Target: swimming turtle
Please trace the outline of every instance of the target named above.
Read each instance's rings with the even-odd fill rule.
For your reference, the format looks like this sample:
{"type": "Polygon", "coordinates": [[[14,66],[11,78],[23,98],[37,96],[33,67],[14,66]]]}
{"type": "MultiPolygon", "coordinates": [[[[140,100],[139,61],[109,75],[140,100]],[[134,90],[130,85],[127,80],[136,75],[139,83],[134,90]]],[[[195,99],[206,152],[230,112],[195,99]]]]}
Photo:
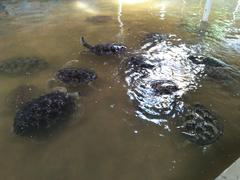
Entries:
{"type": "Polygon", "coordinates": [[[11,108],[9,109],[13,109],[17,111],[21,109],[26,103],[37,97],[41,94],[41,90],[39,90],[39,88],[33,85],[23,84],[13,90],[7,95],[6,100],[7,105],[11,108]]]}
{"type": "Polygon", "coordinates": [[[6,6],[4,5],[0,2],[0,17],[3,16],[5,16],[9,14],[7,10],[6,11],[6,6]]]}
{"type": "Polygon", "coordinates": [[[211,81],[215,82],[215,83],[219,84],[226,89],[234,93],[235,93],[239,94],[240,88],[240,71],[236,68],[218,59],[212,57],[208,57],[191,55],[191,56],[188,57],[193,63],[198,65],[202,65],[206,66],[204,68],[203,74],[206,74],[205,79],[211,81]]]}
{"type": "Polygon", "coordinates": [[[201,72],[203,68],[196,69],[192,62],[188,61],[187,58],[192,50],[187,47],[174,35],[168,35],[157,33],[151,33],[144,37],[142,41],[142,46],[128,57],[122,60],[121,72],[123,70],[125,80],[128,86],[127,94],[137,107],[135,112],[139,118],[159,124],[164,121],[166,122],[170,119],[176,118],[183,110],[184,104],[183,95],[187,93],[187,92],[196,88],[198,84],[196,76],[201,72]]]}
{"type": "Polygon", "coordinates": [[[111,43],[113,44],[101,44],[95,45],[93,46],[86,42],[83,36],[80,40],[80,42],[83,46],[87,48],[93,53],[100,56],[105,55],[118,55],[122,54],[127,50],[126,46],[119,44],[111,43]]]}
{"type": "Polygon", "coordinates": [[[200,104],[196,104],[192,106],[186,105],[184,97],[189,91],[194,90],[198,87],[199,79],[199,74],[206,73],[206,67],[213,68],[224,68],[224,63],[219,62],[212,58],[188,56],[193,51],[180,42],[176,36],[164,35],[154,33],[146,37],[143,45],[141,48],[141,55],[138,51],[136,56],[123,60],[125,60],[125,79],[128,86],[128,94],[131,100],[133,100],[137,107],[135,112],[138,117],[145,120],[158,124],[162,124],[166,122],[170,119],[174,119],[177,121],[183,117],[183,121],[181,121],[180,132],[188,140],[199,145],[208,145],[216,142],[223,133],[223,125],[218,119],[216,114],[200,104]]]}
{"type": "Polygon", "coordinates": [[[13,58],[5,60],[0,62],[0,72],[1,74],[12,75],[28,75],[36,71],[42,70],[43,69],[47,66],[47,62],[42,59],[35,57],[20,57],[18,58],[13,58]]]}
{"type": "Polygon", "coordinates": [[[4,9],[6,8],[1,2],[0,4],[0,11],[6,10],[4,9]]]}
{"type": "Polygon", "coordinates": [[[145,57],[141,55],[137,55],[129,57],[126,61],[126,66],[128,66],[124,68],[130,68],[128,69],[133,68],[135,70],[149,69],[153,69],[154,67],[155,66],[151,64],[146,62],[147,61],[146,57],[145,57]]]}
{"type": "Polygon", "coordinates": [[[187,58],[189,59],[195,64],[203,64],[207,66],[216,67],[223,67],[227,66],[227,64],[215,58],[211,57],[206,57],[199,55],[191,55],[187,58]]]}
{"type": "Polygon", "coordinates": [[[72,67],[66,67],[66,68],[59,69],[55,75],[55,78],[50,80],[49,83],[51,86],[55,84],[59,84],[72,87],[77,87],[81,85],[85,85],[88,84],[96,79],[97,79],[97,74],[93,71],[89,69],[80,68],[72,67]]]}
{"type": "Polygon", "coordinates": [[[141,48],[143,50],[148,50],[157,45],[161,43],[169,41],[171,36],[169,35],[157,33],[150,33],[146,35],[145,36],[142,41],[141,44],[142,45],[141,48]]]}
{"type": "Polygon", "coordinates": [[[112,20],[113,18],[111,16],[103,15],[97,15],[99,16],[94,16],[88,17],[87,16],[86,21],[94,24],[99,24],[108,22],[112,20]]]}
{"type": "Polygon", "coordinates": [[[62,91],[57,90],[46,94],[35,99],[34,99],[27,104],[20,110],[16,114],[13,125],[13,130],[16,135],[24,136],[28,136],[30,137],[44,133],[59,125],[64,122],[66,122],[73,113],[76,106],[75,100],[73,95],[69,93],[62,91]]]}
{"type": "Polygon", "coordinates": [[[179,127],[181,131],[181,133],[185,138],[194,143],[202,146],[207,145],[209,145],[215,142],[219,139],[219,137],[223,135],[223,126],[217,118],[216,114],[213,112],[209,110],[204,106],[200,104],[193,104],[195,105],[189,107],[186,112],[184,116],[184,120],[183,125],[179,127]]]}
{"type": "Polygon", "coordinates": [[[179,90],[178,86],[173,81],[169,80],[157,80],[159,81],[155,81],[151,83],[151,86],[154,90],[156,94],[163,95],[170,95],[179,90]]]}

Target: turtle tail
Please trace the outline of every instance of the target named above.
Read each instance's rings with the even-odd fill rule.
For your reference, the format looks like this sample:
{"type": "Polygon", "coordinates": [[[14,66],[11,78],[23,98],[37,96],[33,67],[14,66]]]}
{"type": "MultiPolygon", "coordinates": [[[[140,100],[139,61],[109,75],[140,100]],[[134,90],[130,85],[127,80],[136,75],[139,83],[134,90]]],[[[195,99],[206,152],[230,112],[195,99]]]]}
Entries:
{"type": "Polygon", "coordinates": [[[89,49],[93,48],[93,46],[89,44],[85,41],[84,37],[81,37],[80,40],[80,44],[81,44],[87,48],[89,49]]]}

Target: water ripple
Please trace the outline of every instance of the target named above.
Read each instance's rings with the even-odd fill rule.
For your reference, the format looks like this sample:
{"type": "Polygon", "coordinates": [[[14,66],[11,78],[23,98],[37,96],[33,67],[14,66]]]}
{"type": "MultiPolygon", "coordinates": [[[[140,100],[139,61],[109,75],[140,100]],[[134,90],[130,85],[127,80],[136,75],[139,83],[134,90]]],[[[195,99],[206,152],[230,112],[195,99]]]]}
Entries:
{"type": "Polygon", "coordinates": [[[151,41],[145,42],[137,54],[141,53],[145,63],[151,65],[155,68],[141,68],[140,70],[135,67],[126,68],[125,74],[127,75],[125,79],[128,85],[128,95],[130,99],[136,102],[137,106],[136,115],[142,119],[153,122],[154,123],[160,125],[167,122],[171,118],[175,118],[177,114],[183,110],[184,103],[181,99],[184,94],[191,90],[197,89],[199,80],[204,69],[204,65],[197,65],[192,63],[188,58],[189,54],[197,52],[192,47],[188,47],[176,35],[170,35],[163,39],[161,35],[161,40],[157,41],[154,37],[160,38],[154,34],[152,36],[151,41]],[[153,83],[158,81],[165,82],[170,82],[177,85],[178,90],[168,94],[157,94],[152,85],[153,83]]]}

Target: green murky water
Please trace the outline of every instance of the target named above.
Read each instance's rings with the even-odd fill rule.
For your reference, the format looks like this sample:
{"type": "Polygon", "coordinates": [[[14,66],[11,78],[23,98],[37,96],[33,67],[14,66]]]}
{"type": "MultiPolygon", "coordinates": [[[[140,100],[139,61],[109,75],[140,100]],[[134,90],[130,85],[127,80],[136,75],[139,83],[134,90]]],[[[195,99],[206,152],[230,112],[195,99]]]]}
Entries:
{"type": "MultiPolygon", "coordinates": [[[[48,0],[8,0],[0,2],[5,8],[0,9],[0,61],[13,57],[37,56],[43,58],[49,63],[49,67],[42,71],[29,76],[11,77],[0,75],[0,169],[1,179],[11,180],[28,179],[49,179],[118,180],[197,179],[213,179],[237,158],[240,153],[240,100],[237,87],[226,88],[212,82],[204,81],[194,90],[185,92],[189,103],[199,102],[215,111],[224,123],[224,136],[216,143],[207,147],[201,147],[185,142],[184,138],[172,130],[170,120],[156,122],[156,117],[143,116],[131,100],[131,91],[129,91],[127,77],[121,74],[119,70],[121,59],[114,57],[98,57],[84,52],[84,48],[79,45],[79,37],[84,36],[92,43],[107,42],[120,42],[126,44],[131,51],[139,50],[144,36],[149,33],[171,34],[181,42],[182,46],[164,49],[167,55],[179,57],[185,56],[185,49],[199,51],[204,54],[217,57],[236,68],[240,69],[240,2],[236,0],[220,0],[214,3],[208,28],[204,34],[199,29],[199,21],[201,17],[204,1],[188,0],[174,0],[130,1],[90,0],[86,1],[48,0]],[[31,84],[43,89],[47,89],[47,82],[55,72],[70,60],[79,60],[78,66],[94,69],[99,77],[92,88],[84,89],[81,101],[82,110],[79,116],[71,121],[58,132],[53,132],[52,136],[41,141],[14,136],[11,129],[15,113],[6,106],[6,95],[21,84],[31,84]],[[91,18],[99,15],[111,16],[105,20],[91,18]]],[[[185,66],[173,66],[181,72],[185,72],[185,66]]]]}

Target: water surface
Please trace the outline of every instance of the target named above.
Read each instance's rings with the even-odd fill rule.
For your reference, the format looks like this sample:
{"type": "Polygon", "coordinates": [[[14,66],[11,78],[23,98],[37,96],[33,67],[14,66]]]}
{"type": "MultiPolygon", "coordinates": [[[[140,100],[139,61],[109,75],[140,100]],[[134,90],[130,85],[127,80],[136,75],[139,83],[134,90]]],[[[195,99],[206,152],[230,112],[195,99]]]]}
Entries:
{"type": "Polygon", "coordinates": [[[235,160],[239,157],[240,151],[240,100],[238,92],[215,83],[207,81],[200,81],[195,75],[202,67],[195,68],[185,61],[188,54],[194,52],[216,57],[236,68],[240,68],[239,54],[240,46],[240,2],[236,0],[220,0],[214,3],[208,28],[200,29],[200,22],[204,1],[190,0],[171,0],[159,1],[155,0],[135,1],[91,0],[86,1],[52,0],[8,0],[4,0],[0,3],[6,8],[0,8],[8,13],[0,13],[0,61],[13,57],[35,56],[43,58],[49,63],[49,67],[42,71],[29,76],[20,76],[16,77],[0,76],[0,153],[1,157],[0,170],[2,179],[57,179],[109,180],[116,179],[136,180],[179,179],[213,179],[235,160]],[[55,72],[70,60],[79,60],[76,66],[94,69],[98,75],[98,80],[90,87],[83,90],[81,100],[82,109],[79,115],[69,121],[68,125],[53,133],[51,137],[41,140],[18,137],[12,134],[11,128],[15,114],[6,106],[5,97],[14,89],[22,84],[32,84],[42,89],[46,89],[48,80],[52,78],[55,72]],[[174,116],[160,116],[166,112],[157,111],[163,107],[156,106],[155,100],[164,101],[162,105],[168,107],[172,99],[139,99],[140,105],[135,102],[136,89],[132,89],[132,85],[147,84],[151,80],[167,77],[172,79],[184,89],[178,96],[186,96],[185,102],[180,101],[179,108],[184,103],[193,103],[198,102],[215,111],[224,124],[224,136],[212,146],[202,147],[187,142],[174,128],[174,116]],[[80,36],[85,36],[89,42],[95,43],[104,42],[118,42],[126,44],[131,52],[143,52],[154,64],[163,63],[162,69],[150,72],[150,78],[144,79],[137,77],[133,83],[129,83],[132,78],[121,72],[119,67],[124,58],[112,57],[97,57],[86,52],[79,42],[80,36]],[[158,33],[170,35],[172,39],[172,44],[161,43],[152,48],[144,49],[143,38],[150,33],[158,33]],[[96,22],[92,16],[111,16],[96,22]],[[173,59],[178,59],[177,64],[173,59]]]}

